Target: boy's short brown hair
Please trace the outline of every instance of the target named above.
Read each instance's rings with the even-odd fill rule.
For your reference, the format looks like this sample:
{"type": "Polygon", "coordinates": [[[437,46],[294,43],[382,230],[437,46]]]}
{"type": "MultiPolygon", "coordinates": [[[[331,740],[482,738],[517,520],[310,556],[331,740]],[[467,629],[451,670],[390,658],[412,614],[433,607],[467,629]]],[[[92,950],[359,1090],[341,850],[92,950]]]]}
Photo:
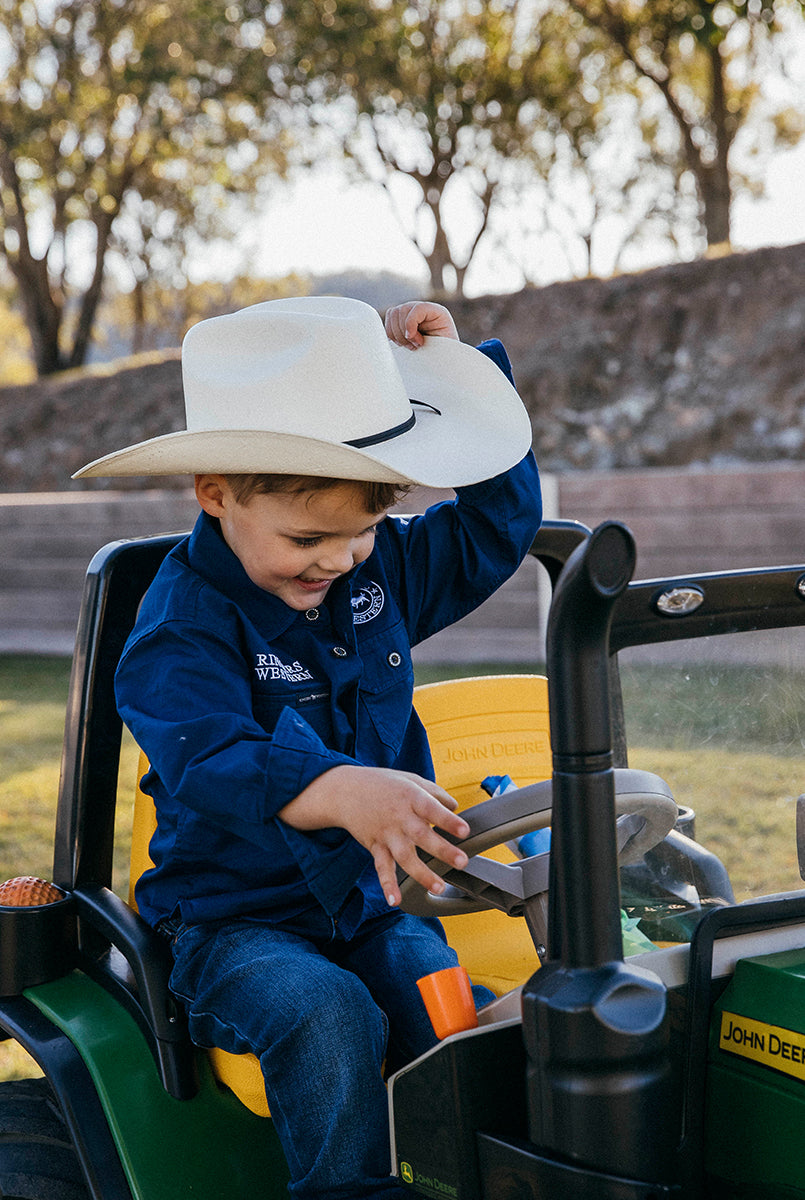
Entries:
{"type": "Polygon", "coordinates": [[[348,480],[317,476],[270,474],[226,474],[225,478],[237,503],[245,505],[254,495],[279,493],[296,494],[321,491],[347,484],[354,486],[360,494],[367,512],[374,514],[382,512],[393,506],[411,490],[410,485],[392,483],[356,480],[348,480]]]}

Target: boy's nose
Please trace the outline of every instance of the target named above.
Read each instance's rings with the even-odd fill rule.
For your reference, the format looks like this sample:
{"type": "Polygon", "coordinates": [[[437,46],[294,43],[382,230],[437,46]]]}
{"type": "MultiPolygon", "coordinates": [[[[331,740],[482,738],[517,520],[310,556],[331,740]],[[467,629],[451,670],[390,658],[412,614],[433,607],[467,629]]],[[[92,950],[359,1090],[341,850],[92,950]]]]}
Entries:
{"type": "Polygon", "coordinates": [[[330,545],[324,553],[319,557],[318,564],[321,569],[331,572],[344,573],[352,569],[356,562],[356,555],[354,546],[351,541],[336,545],[330,545]]]}

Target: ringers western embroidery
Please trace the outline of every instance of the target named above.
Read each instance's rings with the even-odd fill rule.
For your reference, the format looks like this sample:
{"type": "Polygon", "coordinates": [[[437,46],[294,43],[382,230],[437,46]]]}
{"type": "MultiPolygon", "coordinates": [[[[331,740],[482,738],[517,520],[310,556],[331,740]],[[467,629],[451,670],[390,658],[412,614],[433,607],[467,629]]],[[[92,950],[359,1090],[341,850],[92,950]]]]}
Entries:
{"type": "Polygon", "coordinates": [[[255,671],[260,680],[283,680],[287,682],[301,682],[314,679],[312,674],[296,660],[290,664],[284,663],[274,654],[256,654],[255,671]]]}

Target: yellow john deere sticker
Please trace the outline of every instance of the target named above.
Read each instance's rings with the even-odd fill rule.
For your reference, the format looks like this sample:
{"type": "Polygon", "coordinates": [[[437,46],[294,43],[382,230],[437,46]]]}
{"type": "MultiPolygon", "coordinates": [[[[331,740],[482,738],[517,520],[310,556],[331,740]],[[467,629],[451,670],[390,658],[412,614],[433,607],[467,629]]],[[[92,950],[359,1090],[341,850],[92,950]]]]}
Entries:
{"type": "Polygon", "coordinates": [[[436,1200],[455,1200],[458,1194],[458,1188],[433,1176],[426,1176],[417,1171],[406,1161],[400,1161],[399,1168],[400,1178],[407,1184],[416,1186],[417,1190],[436,1200]]]}
{"type": "Polygon", "coordinates": [[[724,1011],[721,1020],[719,1048],[725,1051],[760,1063],[805,1082],[805,1034],[790,1030],[724,1011]]]}

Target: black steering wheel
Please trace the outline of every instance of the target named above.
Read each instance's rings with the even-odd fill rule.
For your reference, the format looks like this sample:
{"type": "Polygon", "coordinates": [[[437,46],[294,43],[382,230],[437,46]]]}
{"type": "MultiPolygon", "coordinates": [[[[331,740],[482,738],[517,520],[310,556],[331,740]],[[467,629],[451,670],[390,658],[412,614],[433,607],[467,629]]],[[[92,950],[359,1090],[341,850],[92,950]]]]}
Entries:
{"type": "MultiPolygon", "coordinates": [[[[471,830],[463,840],[448,838],[463,848],[470,860],[462,871],[429,857],[426,864],[448,884],[441,896],[430,892],[408,875],[400,872],[401,908],[415,915],[442,917],[497,908],[516,916],[523,913],[527,902],[548,890],[548,851],[509,864],[484,857],[483,852],[551,824],[552,780],[546,780],[495,796],[461,813],[471,830]]],[[[637,862],[646,852],[665,838],[676,822],[679,810],[665,781],[650,772],[615,767],[616,831],[620,865],[637,862]]]]}

